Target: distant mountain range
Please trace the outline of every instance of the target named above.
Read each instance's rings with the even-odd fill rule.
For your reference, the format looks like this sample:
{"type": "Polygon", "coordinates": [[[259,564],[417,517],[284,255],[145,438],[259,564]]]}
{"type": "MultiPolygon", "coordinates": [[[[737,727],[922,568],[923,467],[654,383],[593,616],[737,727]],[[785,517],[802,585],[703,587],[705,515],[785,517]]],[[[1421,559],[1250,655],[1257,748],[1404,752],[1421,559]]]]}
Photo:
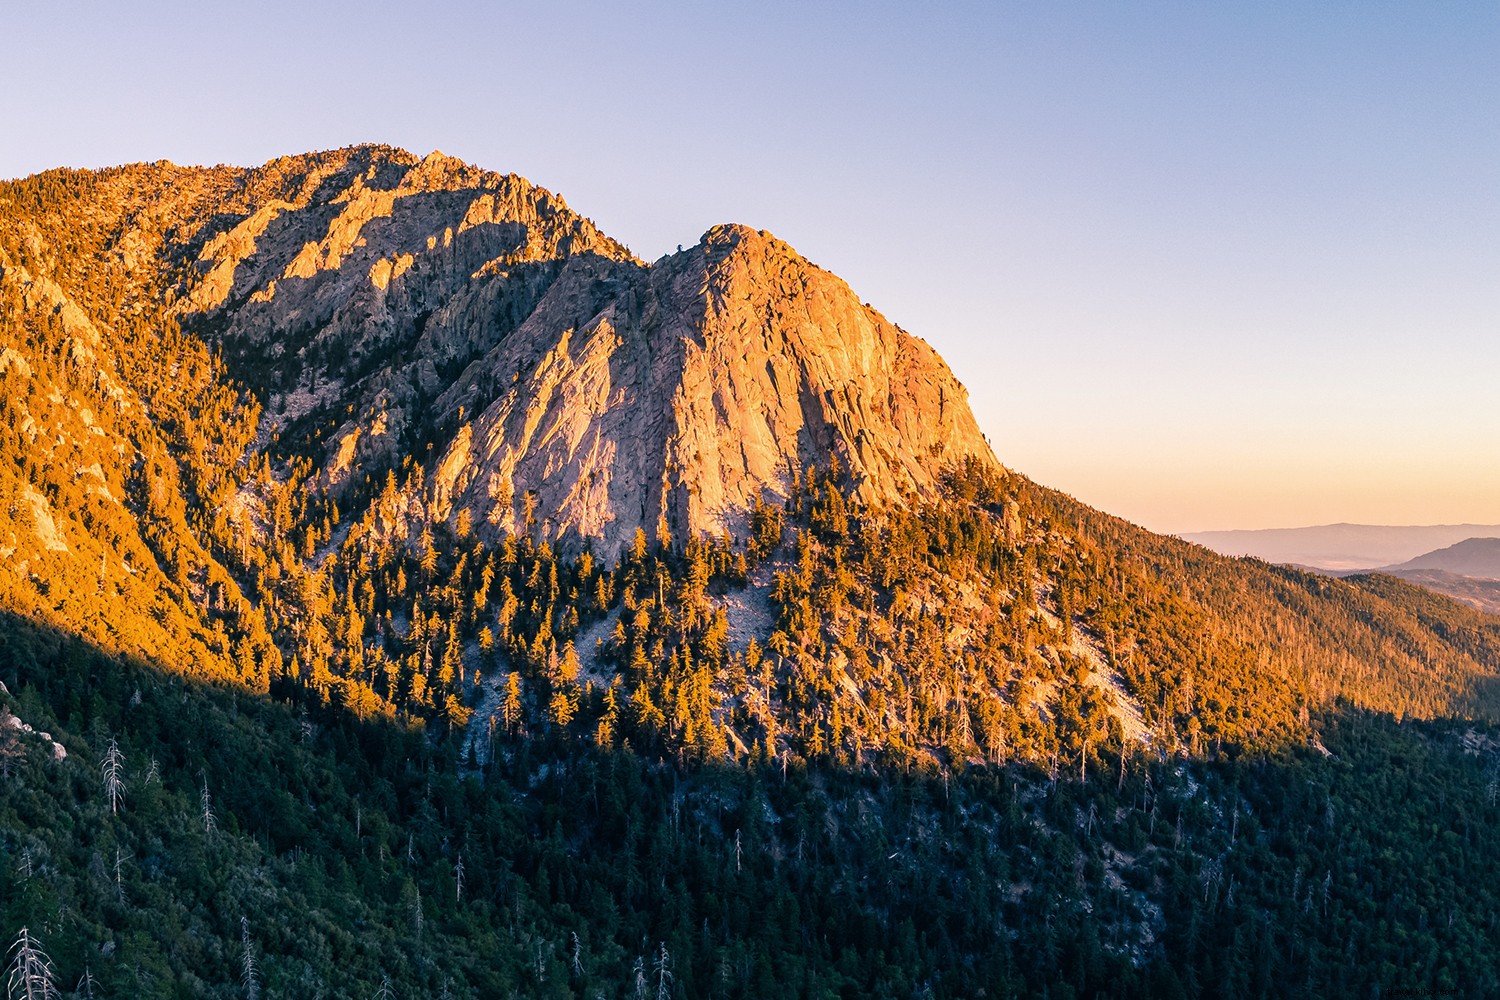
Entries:
{"type": "Polygon", "coordinates": [[[1469,539],[1500,537],[1500,525],[1468,524],[1417,526],[1392,526],[1340,523],[1328,525],[1298,528],[1210,531],[1181,534],[1182,538],[1228,556],[1254,556],[1273,563],[1296,565],[1323,571],[1350,571],[1388,568],[1469,539]]]}
{"type": "Polygon", "coordinates": [[[1342,577],[1377,572],[1395,576],[1492,614],[1500,614],[1500,536],[1500,525],[1389,526],[1336,524],[1303,528],[1201,532],[1181,536],[1225,555],[1249,555],[1272,562],[1342,577]]]}
{"type": "Polygon", "coordinates": [[[1396,573],[1404,571],[1439,571],[1461,576],[1500,581],[1500,537],[1472,537],[1446,547],[1423,554],[1398,565],[1385,567],[1385,571],[1396,573]]]}

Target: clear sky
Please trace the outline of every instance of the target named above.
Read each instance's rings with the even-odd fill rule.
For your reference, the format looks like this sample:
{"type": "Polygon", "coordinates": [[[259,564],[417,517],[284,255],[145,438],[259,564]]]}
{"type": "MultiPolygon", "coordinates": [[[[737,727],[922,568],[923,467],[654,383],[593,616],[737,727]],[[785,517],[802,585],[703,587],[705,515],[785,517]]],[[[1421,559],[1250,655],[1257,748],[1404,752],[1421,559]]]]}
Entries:
{"type": "Polygon", "coordinates": [[[59,3],[0,5],[0,175],[164,158],[183,163],[260,163],[276,155],[370,141],[445,152],[546,185],[648,260],[692,242],[710,225],[734,220],[774,231],[942,353],[969,388],[975,412],[1004,463],[1095,505],[1165,531],[1326,523],[1500,522],[1500,3],[1459,2],[901,3],[217,3],[59,3]]]}

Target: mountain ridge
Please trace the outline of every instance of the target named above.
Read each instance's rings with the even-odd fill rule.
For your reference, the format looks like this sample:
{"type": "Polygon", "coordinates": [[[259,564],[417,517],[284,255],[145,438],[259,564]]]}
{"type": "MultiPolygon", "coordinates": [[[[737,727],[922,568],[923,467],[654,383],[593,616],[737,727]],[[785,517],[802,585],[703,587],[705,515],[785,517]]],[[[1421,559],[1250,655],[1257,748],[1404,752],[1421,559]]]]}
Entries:
{"type": "Polygon", "coordinates": [[[1269,562],[1302,565],[1317,569],[1345,571],[1373,570],[1400,563],[1430,550],[1452,544],[1474,536],[1500,533],[1500,525],[1462,524],[1436,525],[1374,525],[1341,522],[1332,524],[1296,528],[1240,529],[1181,533],[1177,536],[1228,556],[1251,555],[1269,562]]]}
{"type": "Polygon", "coordinates": [[[518,678],[535,725],[592,728],[692,755],[795,752],[867,760],[866,749],[938,762],[1064,752],[1084,768],[1103,741],[1143,735],[1172,753],[1296,738],[1308,709],[1342,697],[1396,713],[1486,715],[1488,628],[1406,591],[1337,584],[1217,558],[1090,510],[1004,469],[973,421],[962,387],[938,356],[772,235],[744,226],[715,226],[695,245],[648,266],[530,181],[390,149],[363,146],[241,168],[57,171],[0,188],[0,306],[14,321],[5,348],[6,453],[0,541],[16,556],[6,598],[120,652],[162,651],[172,662],[269,691],[454,726],[495,705],[479,688],[518,678]],[[736,592],[753,614],[731,621],[736,592]]]}
{"type": "MultiPolygon", "coordinates": [[[[934,352],[863,305],[846,285],[768,234],[740,225],[713,226],[693,248],[644,265],[549,193],[513,175],[492,175],[433,153],[422,160],[360,147],[336,171],[320,161],[297,183],[294,202],[266,195],[238,206],[244,218],[197,232],[184,249],[197,255],[176,288],[174,310],[189,327],[222,344],[266,391],[267,421],[283,429],[352,394],[355,409],[325,441],[325,479],[341,488],[352,466],[390,465],[415,435],[441,450],[440,473],[425,496],[406,496],[401,505],[447,518],[466,507],[479,530],[514,529],[525,517],[511,504],[534,490],[538,507],[558,513],[546,533],[575,547],[588,541],[613,558],[638,528],[715,533],[741,527],[752,493],[785,494],[792,466],[836,454],[868,499],[896,500],[901,491],[932,484],[929,444],[951,462],[972,455],[995,461],[967,408],[964,391],[934,352]],[[893,420],[906,420],[898,435],[914,439],[899,458],[882,450],[893,420]],[[749,315],[806,296],[768,325],[749,315]],[[767,278],[786,293],[744,301],[767,278]],[[935,411],[936,436],[907,412],[935,411]],[[286,342],[301,344],[294,359],[277,355],[286,342]],[[412,364],[391,360],[393,349],[410,351],[412,364]],[[610,398],[622,384],[634,399],[610,398]],[[635,468],[616,478],[616,463],[635,468]]],[[[250,170],[240,186],[264,189],[250,170]]]]}
{"type": "Polygon", "coordinates": [[[1382,571],[1391,572],[1405,570],[1437,570],[1465,577],[1493,580],[1500,580],[1500,537],[1471,537],[1442,548],[1428,552],[1396,565],[1383,567],[1382,571]]]}
{"type": "Polygon", "coordinates": [[[3,933],[31,927],[80,994],[139,995],[643,996],[648,967],[662,996],[1252,996],[1288,983],[1310,995],[1383,996],[1421,976],[1476,996],[1494,995],[1500,620],[1381,573],[1335,580],[1153,534],[1005,469],[969,424],[962,391],[941,360],[767,233],[728,226],[648,267],[522,182],[399,151],[361,149],[285,158],[258,169],[51,172],[0,187],[0,841],[3,933]],[[742,525],[711,521],[741,502],[742,525]]]}

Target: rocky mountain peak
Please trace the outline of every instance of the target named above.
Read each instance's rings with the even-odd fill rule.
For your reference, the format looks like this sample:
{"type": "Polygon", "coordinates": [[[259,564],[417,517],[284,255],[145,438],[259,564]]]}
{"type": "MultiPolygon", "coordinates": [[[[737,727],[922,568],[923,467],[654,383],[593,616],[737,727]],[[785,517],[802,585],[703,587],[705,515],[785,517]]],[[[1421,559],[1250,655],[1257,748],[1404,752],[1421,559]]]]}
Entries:
{"type": "Polygon", "coordinates": [[[515,174],[489,172],[437,151],[422,157],[389,146],[361,146],[277,159],[257,168],[140,165],[100,179],[115,189],[98,203],[117,206],[115,251],[167,281],[172,311],[187,331],[221,348],[230,375],[248,385],[263,404],[258,447],[310,458],[322,466],[321,483],[346,502],[367,502],[391,470],[421,467],[381,523],[400,534],[465,515],[480,533],[533,531],[565,546],[617,554],[640,528],[684,533],[738,531],[755,496],[782,497],[805,466],[838,462],[863,500],[889,503],[931,486],[943,465],[968,458],[995,463],[956,379],[932,349],[868,307],[845,283],[766,231],[735,224],[712,227],[694,246],[647,265],[552,193],[515,174]]]}
{"type": "Polygon", "coordinates": [[[338,193],[299,203],[270,199],[248,209],[236,225],[205,241],[195,264],[202,277],[185,300],[268,392],[268,421],[284,429],[325,412],[344,413],[325,442],[326,481],[337,490],[430,445],[433,460],[420,494],[406,497],[391,527],[467,516],[483,532],[538,530],[566,546],[592,545],[607,555],[620,551],[638,529],[667,524],[674,533],[736,531],[756,494],[783,495],[804,466],[838,460],[866,501],[893,501],[930,485],[942,464],[968,457],[995,462],[967,407],[966,394],[936,353],[868,307],[837,277],[811,264],[771,233],[736,224],[712,227],[696,245],[647,266],[550,193],[515,175],[494,174],[436,152],[418,160],[397,150],[351,153],[348,168],[324,162],[338,193]],[[527,503],[551,515],[528,530],[527,503]]]}
{"type": "Polygon", "coordinates": [[[674,533],[738,531],[756,495],[783,496],[804,466],[838,460],[866,502],[899,501],[907,492],[930,487],[943,464],[968,458],[995,461],[967,406],[966,393],[934,351],[864,305],[843,281],[811,264],[770,233],[730,224],[709,229],[697,245],[645,267],[624,262],[571,261],[521,327],[468,369],[438,406],[458,428],[437,466],[430,515],[446,519],[467,508],[473,521],[512,531],[525,529],[521,497],[534,491],[538,509],[556,512],[544,531],[566,542],[589,542],[611,555],[628,543],[636,528],[666,523],[674,533]]]}

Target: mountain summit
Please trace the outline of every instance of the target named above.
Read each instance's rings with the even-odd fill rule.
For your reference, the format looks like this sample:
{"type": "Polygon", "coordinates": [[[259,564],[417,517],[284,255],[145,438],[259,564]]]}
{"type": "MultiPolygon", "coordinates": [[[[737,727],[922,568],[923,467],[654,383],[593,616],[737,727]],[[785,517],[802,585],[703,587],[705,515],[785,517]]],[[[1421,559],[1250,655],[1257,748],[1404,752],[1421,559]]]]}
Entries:
{"type": "Polygon", "coordinates": [[[586,544],[613,558],[640,528],[691,534],[742,531],[755,496],[783,497],[806,465],[838,460],[862,500],[898,501],[909,491],[929,489],[940,466],[967,458],[996,462],[968,409],[966,393],[934,350],[867,307],[847,285],[769,234],[738,225],[715,226],[696,245],[648,266],[550,193],[518,177],[484,172],[435,152],[420,161],[396,149],[362,148],[276,161],[256,170],[184,171],[161,197],[193,200],[204,226],[160,236],[156,253],[177,268],[175,308],[184,325],[223,346],[234,368],[266,395],[268,426],[303,436],[322,462],[325,480],[342,494],[415,452],[434,455],[430,477],[402,494],[396,507],[409,521],[456,521],[464,512],[480,532],[517,531],[538,510],[543,534],[575,550],[586,544]]]}
{"type": "Polygon", "coordinates": [[[1491,580],[1500,580],[1500,537],[1472,537],[1443,548],[1423,554],[1397,565],[1383,568],[1382,572],[1432,570],[1446,572],[1460,576],[1491,580]]]}

